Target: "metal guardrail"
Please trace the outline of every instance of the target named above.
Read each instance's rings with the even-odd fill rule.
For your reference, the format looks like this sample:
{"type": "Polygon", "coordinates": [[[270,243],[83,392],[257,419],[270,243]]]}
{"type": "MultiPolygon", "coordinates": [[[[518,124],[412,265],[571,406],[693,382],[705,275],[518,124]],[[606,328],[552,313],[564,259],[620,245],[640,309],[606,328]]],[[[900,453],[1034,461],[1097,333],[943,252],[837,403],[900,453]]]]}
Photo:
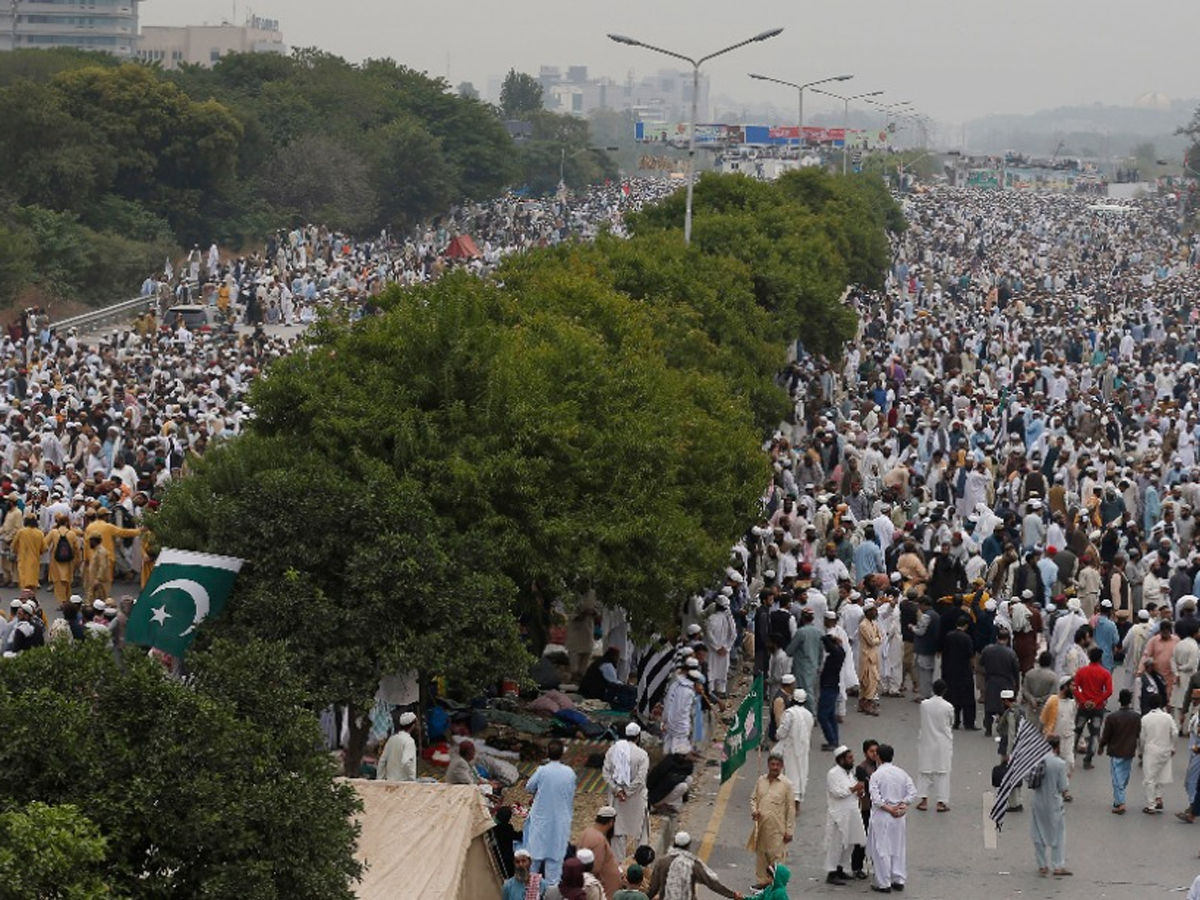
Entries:
{"type": "Polygon", "coordinates": [[[58,321],[51,323],[51,328],[61,332],[73,327],[80,331],[89,330],[109,324],[114,321],[128,319],[131,315],[150,309],[157,309],[157,299],[153,296],[147,295],[120,302],[58,321]]]}

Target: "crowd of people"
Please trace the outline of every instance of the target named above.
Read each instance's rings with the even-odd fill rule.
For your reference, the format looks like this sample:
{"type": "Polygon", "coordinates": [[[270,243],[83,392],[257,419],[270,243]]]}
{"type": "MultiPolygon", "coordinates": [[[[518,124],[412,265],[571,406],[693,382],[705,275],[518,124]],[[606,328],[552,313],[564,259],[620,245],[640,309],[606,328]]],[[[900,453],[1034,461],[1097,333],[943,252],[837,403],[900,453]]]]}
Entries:
{"type": "MultiPolygon", "coordinates": [[[[1200,533],[1193,518],[1200,509],[1200,403],[1195,392],[1200,341],[1200,244],[1179,234],[1174,203],[1152,197],[1122,210],[1094,207],[1086,197],[937,189],[907,198],[908,231],[898,239],[885,291],[850,293],[861,327],[837,363],[798,351],[779,381],[795,398],[795,414],[768,445],[775,475],[763,498],[763,515],[736,545],[722,584],[686,602],[675,640],[634,648],[618,620],[601,628],[617,659],[634,658],[639,719],[663,739],[665,760],[699,759],[704,709],[720,706],[739,654],[766,683],[770,759],[751,796],[756,889],[785,897],[789,855],[816,869],[823,848],[794,846],[795,818],[805,810],[811,738],[817,728],[832,764],[826,774],[825,878],[832,885],[867,879],[875,892],[902,891],[907,883],[905,819],[911,809],[949,812],[954,732],[978,732],[997,746],[997,787],[1017,743],[1034,730],[1048,750],[1022,785],[1007,795],[1007,810],[1021,811],[1028,794],[1036,869],[1041,876],[1069,877],[1064,840],[1071,779],[1108,755],[1115,815],[1124,815],[1133,759],[1141,759],[1145,816],[1166,811],[1177,749],[1188,762],[1179,820],[1192,823],[1200,812],[1200,616],[1200,533]],[[868,740],[858,757],[839,735],[852,698],[858,715],[881,716],[881,698],[904,696],[921,705],[916,780],[894,764],[894,748],[868,740]]],[[[689,899],[692,873],[725,897],[736,893],[690,859],[686,833],[681,852],[659,864],[689,872],[672,892],[669,873],[651,898],[689,899]]]]}
{"type": "MultiPolygon", "coordinates": [[[[997,787],[1020,735],[1032,724],[1051,751],[1007,801],[1018,812],[1031,795],[1031,830],[1039,875],[1067,877],[1064,810],[1076,768],[1092,770],[1097,753],[1110,756],[1113,814],[1123,815],[1133,759],[1140,759],[1146,816],[1167,810],[1176,749],[1186,761],[1185,823],[1200,814],[1200,643],[1200,532],[1194,527],[1200,492],[1200,402],[1195,391],[1200,335],[1200,244],[1179,234],[1174,203],[1151,197],[1122,211],[1093,207],[1085,197],[936,189],[907,198],[908,231],[898,240],[885,291],[850,293],[861,327],[838,363],[799,352],[780,380],[795,399],[795,414],[769,444],[774,473],[759,519],[736,546],[725,584],[688,605],[696,622],[731,605],[742,647],[753,648],[753,671],[766,679],[774,777],[772,827],[756,826],[757,886],[766,887],[791,848],[794,826],[785,794],[800,813],[808,776],[809,738],[817,729],[833,763],[827,774],[826,879],[833,885],[868,877],[875,892],[902,890],[906,882],[903,818],[910,809],[949,811],[954,731],[997,739],[997,787]],[[921,704],[916,782],[892,764],[892,750],[868,741],[861,760],[839,738],[850,697],[861,716],[880,716],[880,698],[903,696],[921,704]]],[[[818,848],[803,848],[806,864],[818,866],[818,848]]]]}
{"type": "Polygon", "coordinates": [[[205,251],[197,244],[178,265],[168,260],[162,272],[149,275],[140,286],[141,295],[158,299],[161,313],[173,305],[200,304],[214,309],[223,321],[252,325],[304,326],[314,321],[323,307],[343,304],[354,316],[371,310],[370,300],[389,284],[411,285],[435,280],[450,269],[461,268],[485,276],[508,255],[566,241],[591,239],[603,228],[624,234],[624,215],[669,194],[673,187],[660,179],[632,179],[625,182],[594,186],[581,194],[534,200],[508,195],[488,201],[461,205],[404,235],[385,230],[368,239],[358,239],[329,228],[310,224],[281,230],[269,235],[262,250],[233,258],[223,256],[215,242],[205,251]]]}
{"type": "MultiPolygon", "coordinates": [[[[600,611],[605,644],[617,651],[596,670],[614,687],[636,682],[635,719],[604,760],[610,796],[588,841],[569,857],[561,807],[574,788],[557,769],[540,769],[517,881],[569,897],[640,896],[685,900],[699,883],[732,897],[679,832],[649,873],[618,869],[627,849],[647,843],[647,809],[679,807],[715,710],[722,710],[740,659],[766,682],[771,760],[754,793],[755,888],[785,897],[796,816],[805,812],[811,735],[820,728],[821,752],[829,753],[825,873],[831,884],[871,876],[874,890],[892,892],[906,885],[904,818],[911,808],[948,811],[954,730],[997,737],[1001,770],[1024,725],[1034,724],[1054,750],[1028,784],[1038,871],[1069,877],[1063,848],[1070,779],[1109,755],[1115,816],[1124,814],[1132,759],[1141,757],[1145,815],[1167,811],[1176,749],[1200,750],[1200,528],[1200,403],[1195,392],[1200,365],[1199,244],[1179,234],[1173,203],[1149,198],[1120,211],[1094,208],[1082,197],[935,189],[905,200],[909,229],[894,242],[895,261],[883,292],[850,292],[861,325],[837,363],[798,350],[779,382],[795,399],[795,413],[768,444],[775,475],[719,586],[687,601],[676,640],[635,648],[621,611],[600,611]],[[871,742],[859,758],[840,738],[846,715],[881,716],[881,698],[904,696],[922,704],[917,781],[894,765],[892,748],[871,742]],[[662,737],[664,760],[652,767],[638,743],[645,729],[662,737]]],[[[138,327],[86,342],[30,314],[0,342],[6,369],[0,415],[0,576],[23,589],[2,645],[14,653],[47,638],[37,591],[52,589],[67,629],[119,632],[123,614],[113,580],[137,580],[154,556],[140,517],[207,447],[238,433],[251,413],[243,399],[253,377],[296,340],[265,331],[138,327]]],[[[142,290],[169,302],[201,302],[246,325],[304,324],[321,303],[347,299],[361,313],[382,285],[428,280],[455,264],[486,272],[509,252],[587,236],[670,189],[646,182],[595,190],[580,201],[528,202],[513,198],[460,208],[405,239],[386,234],[361,242],[322,228],[300,228],[273,235],[263,253],[233,260],[195,248],[179,272],[148,279],[142,290]],[[455,262],[445,252],[464,233],[473,236],[480,255],[455,262]]],[[[1200,752],[1188,752],[1186,823],[1200,814],[1200,752]]],[[[398,739],[396,764],[407,774],[412,751],[398,739]]],[[[819,848],[802,848],[800,856],[818,866],[819,848]]]]}

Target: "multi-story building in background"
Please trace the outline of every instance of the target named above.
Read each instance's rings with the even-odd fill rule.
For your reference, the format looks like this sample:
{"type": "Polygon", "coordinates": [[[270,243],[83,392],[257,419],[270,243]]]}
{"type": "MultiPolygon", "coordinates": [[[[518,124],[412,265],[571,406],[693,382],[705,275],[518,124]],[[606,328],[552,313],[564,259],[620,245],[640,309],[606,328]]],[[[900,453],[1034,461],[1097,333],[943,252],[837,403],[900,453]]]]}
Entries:
{"type": "Polygon", "coordinates": [[[195,25],[178,27],[162,26],[146,26],[142,30],[136,56],[145,62],[156,62],[164,69],[174,69],[183,64],[211,67],[222,57],[231,53],[263,53],[286,54],[287,50],[278,20],[250,16],[244,25],[225,23],[217,25],[195,25]]]}
{"type": "Polygon", "coordinates": [[[135,55],[138,42],[138,9],[140,0],[0,0],[0,50],[72,48],[108,52],[127,59],[135,55]]]}
{"type": "MultiPolygon", "coordinates": [[[[595,110],[631,111],[639,121],[655,124],[685,122],[690,119],[692,98],[692,73],[666,69],[636,78],[631,72],[623,82],[603,77],[589,79],[587,66],[569,66],[564,70],[556,66],[541,66],[537,78],[543,89],[543,104],[548,110],[586,118],[595,110]]],[[[708,78],[701,74],[698,95],[698,120],[705,123],[710,115],[708,78]]],[[[490,98],[497,102],[502,79],[492,78],[488,84],[490,98]]]]}

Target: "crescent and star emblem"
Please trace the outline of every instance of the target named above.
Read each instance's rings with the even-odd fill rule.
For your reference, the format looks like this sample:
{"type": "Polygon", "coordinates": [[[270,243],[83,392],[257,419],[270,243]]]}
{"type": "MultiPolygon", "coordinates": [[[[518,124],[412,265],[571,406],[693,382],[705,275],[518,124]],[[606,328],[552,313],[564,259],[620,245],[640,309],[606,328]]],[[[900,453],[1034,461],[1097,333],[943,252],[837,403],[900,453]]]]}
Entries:
{"type": "MultiPolygon", "coordinates": [[[[196,581],[188,579],[175,579],[165,582],[156,588],[147,598],[147,602],[152,602],[156,596],[165,591],[176,590],[181,591],[189,595],[193,600],[195,611],[192,624],[180,634],[181,637],[192,633],[197,625],[208,615],[210,608],[210,599],[209,594],[205,587],[196,581]]],[[[165,609],[165,603],[155,608],[152,619],[160,625],[165,625],[165,619],[172,617],[165,609]]]]}

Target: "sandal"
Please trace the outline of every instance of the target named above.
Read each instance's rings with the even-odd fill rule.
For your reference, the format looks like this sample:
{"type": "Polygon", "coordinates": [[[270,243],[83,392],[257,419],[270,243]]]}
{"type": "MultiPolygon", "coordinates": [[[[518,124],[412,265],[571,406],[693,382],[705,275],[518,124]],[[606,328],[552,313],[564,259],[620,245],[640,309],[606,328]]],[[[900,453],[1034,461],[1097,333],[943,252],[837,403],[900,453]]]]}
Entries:
{"type": "Polygon", "coordinates": [[[1046,877],[1050,871],[1048,867],[1040,867],[1038,870],[1038,874],[1042,877],[1046,877]]]}
{"type": "Polygon", "coordinates": [[[927,799],[923,799],[914,807],[919,811],[926,811],[928,808],[927,799]]]}
{"type": "Polygon", "coordinates": [[[1153,807],[1147,806],[1142,808],[1142,812],[1146,814],[1155,815],[1157,811],[1153,807]]]}
{"type": "Polygon", "coordinates": [[[950,809],[948,805],[942,802],[938,802],[936,808],[936,812],[941,813],[948,812],[950,809]]]}
{"type": "Polygon", "coordinates": [[[1124,805],[1114,806],[1111,810],[1113,814],[1122,815],[1126,813],[1126,809],[1124,805]]]}
{"type": "Polygon", "coordinates": [[[1062,869],[1057,869],[1052,872],[1055,877],[1071,876],[1074,874],[1070,870],[1062,869]]]}

